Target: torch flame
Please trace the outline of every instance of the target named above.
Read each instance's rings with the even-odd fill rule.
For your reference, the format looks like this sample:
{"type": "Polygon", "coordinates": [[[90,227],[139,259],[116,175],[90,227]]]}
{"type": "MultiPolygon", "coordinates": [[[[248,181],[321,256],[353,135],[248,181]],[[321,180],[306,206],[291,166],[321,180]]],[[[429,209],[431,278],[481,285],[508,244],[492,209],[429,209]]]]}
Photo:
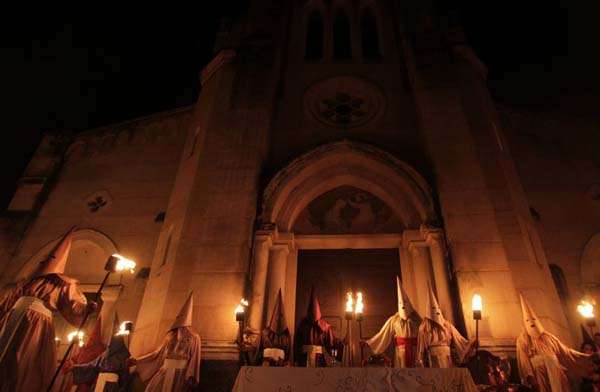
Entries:
{"type": "Polygon", "coordinates": [[[482,297],[478,294],[474,294],[472,298],[472,310],[475,311],[482,311],[482,297]]]}
{"type": "Polygon", "coordinates": [[[129,321],[124,321],[119,325],[119,329],[115,335],[116,336],[125,336],[130,334],[130,332],[127,328],[127,325],[131,322],[129,321]]]}
{"type": "Polygon", "coordinates": [[[594,305],[588,301],[582,300],[580,304],[577,307],[578,312],[585,318],[588,319],[594,318],[594,305]]]}
{"type": "Polygon", "coordinates": [[[249,305],[248,301],[246,299],[242,298],[240,301],[240,302],[236,307],[234,311],[235,314],[241,314],[245,312],[245,308],[249,305]]]}
{"type": "Polygon", "coordinates": [[[72,331],[67,335],[67,339],[69,343],[73,341],[75,339],[77,339],[79,347],[82,347],[84,343],[83,339],[84,337],[84,332],[82,331],[72,331]]]}
{"type": "Polygon", "coordinates": [[[352,292],[347,292],[346,296],[347,296],[345,312],[353,312],[354,310],[353,297],[352,292]]]}
{"type": "Polygon", "coordinates": [[[244,307],[240,304],[238,304],[234,311],[235,314],[239,314],[244,313],[244,307]]]}
{"type": "Polygon", "coordinates": [[[358,292],[356,295],[357,299],[356,297],[355,313],[360,314],[362,314],[364,310],[363,296],[361,292],[358,292]]]}
{"type": "Polygon", "coordinates": [[[116,271],[122,271],[127,270],[131,273],[134,273],[135,271],[136,264],[133,260],[125,258],[124,256],[117,254],[113,254],[112,256],[117,258],[118,260],[115,267],[116,271]]]}

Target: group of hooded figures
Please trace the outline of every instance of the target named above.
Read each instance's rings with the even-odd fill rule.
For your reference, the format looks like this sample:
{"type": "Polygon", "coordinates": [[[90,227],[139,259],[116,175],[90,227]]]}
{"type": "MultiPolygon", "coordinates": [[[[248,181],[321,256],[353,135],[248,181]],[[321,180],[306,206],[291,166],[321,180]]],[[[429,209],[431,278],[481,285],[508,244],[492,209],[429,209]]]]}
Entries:
{"type": "MultiPolygon", "coordinates": [[[[300,322],[295,335],[295,354],[296,364],[302,366],[325,366],[327,356],[332,352],[340,356],[343,365],[352,366],[356,364],[357,344],[369,347],[374,355],[384,354],[392,343],[395,347],[393,365],[399,368],[407,368],[421,366],[437,368],[449,368],[458,363],[462,363],[473,347],[475,342],[466,340],[452,324],[444,318],[433,290],[429,288],[429,303],[427,317],[421,318],[417,313],[397,278],[398,311],[386,321],[378,333],[366,341],[354,339],[349,329],[345,338],[341,341],[334,337],[331,325],[322,318],[318,298],[312,290],[307,314],[300,322]]],[[[278,332],[289,335],[287,328],[278,332]]],[[[280,309],[281,305],[277,304],[275,309],[280,309]]],[[[273,317],[277,315],[274,310],[273,317]]],[[[287,350],[284,346],[279,348],[287,350]]]]}
{"type": "MultiPolygon", "coordinates": [[[[361,346],[368,346],[376,356],[385,353],[390,345],[394,346],[393,366],[400,368],[420,367],[445,368],[460,366],[475,353],[475,341],[464,338],[451,322],[445,319],[433,290],[429,287],[427,314],[422,317],[418,314],[397,277],[398,311],[387,320],[378,333],[369,339],[360,341],[361,346]]],[[[530,304],[521,295],[520,299],[523,316],[523,330],[516,342],[516,350],[519,373],[523,384],[534,390],[545,392],[572,391],[567,374],[578,377],[589,376],[591,361],[599,359],[597,354],[585,354],[570,348],[564,344],[554,335],[546,331],[530,304]]],[[[295,334],[295,350],[296,366],[324,366],[325,361],[316,359],[342,350],[342,363],[347,366],[353,366],[352,353],[357,350],[355,340],[348,334],[341,342],[335,338],[331,326],[322,318],[318,300],[313,289],[307,314],[301,321],[295,334]]],[[[271,350],[275,347],[284,352],[289,352],[289,332],[285,325],[280,297],[273,312],[271,322],[263,334],[263,349],[271,350]],[[274,341],[286,343],[279,345],[272,345],[274,341]],[[278,336],[275,340],[271,336],[278,336]]],[[[282,365],[281,361],[275,363],[265,354],[265,361],[271,365],[282,365]]]]}
{"type": "MultiPolygon", "coordinates": [[[[27,279],[20,282],[0,300],[0,392],[41,392],[49,389],[57,368],[56,345],[52,313],[59,312],[72,326],[79,326],[87,314],[99,311],[98,303],[87,300],[77,287],[77,282],[63,274],[71,246],[72,236],[71,230],[60,240],[58,244],[27,279]]],[[[108,343],[102,337],[102,319],[99,315],[88,339],[81,347],[75,346],[53,384],[51,391],[113,391],[130,390],[136,380],[144,391],[184,391],[196,387],[199,383],[201,344],[200,336],[192,330],[192,320],[193,298],[191,293],[159,347],[145,355],[133,358],[129,352],[126,335],[117,333],[119,324],[116,316],[108,343]]]]}
{"type": "MultiPolygon", "coordinates": [[[[44,391],[49,387],[57,366],[53,312],[58,312],[71,324],[78,325],[88,312],[98,312],[98,304],[89,300],[78,290],[76,281],[63,274],[72,239],[69,231],[28,278],[18,283],[0,302],[0,392],[27,391],[44,391]]],[[[201,337],[191,329],[193,298],[191,293],[160,346],[148,354],[133,359],[128,349],[125,336],[117,333],[118,321],[114,322],[110,338],[106,344],[102,338],[102,318],[98,318],[87,342],[72,352],[52,390],[57,391],[87,391],[130,390],[135,379],[141,381],[146,391],[182,391],[194,389],[200,382],[201,337]]],[[[393,363],[396,368],[417,367],[448,368],[460,365],[471,355],[476,342],[465,339],[450,321],[445,319],[433,291],[430,286],[427,313],[423,318],[415,310],[397,278],[398,312],[389,318],[375,336],[358,344],[370,347],[373,354],[383,354],[392,343],[395,347],[393,363]]],[[[530,305],[521,297],[524,327],[516,343],[519,372],[524,383],[540,391],[570,391],[567,372],[585,377],[592,359],[598,359],[596,354],[585,354],[567,347],[554,335],[546,331],[530,305]]],[[[299,366],[326,366],[326,357],[340,355],[345,366],[352,366],[356,342],[349,334],[341,341],[335,338],[332,327],[322,316],[318,299],[313,289],[307,314],[300,322],[295,334],[294,349],[295,364],[299,366]]],[[[285,320],[282,297],[280,291],[269,323],[260,336],[258,351],[265,366],[290,366],[292,339],[285,320]]]]}

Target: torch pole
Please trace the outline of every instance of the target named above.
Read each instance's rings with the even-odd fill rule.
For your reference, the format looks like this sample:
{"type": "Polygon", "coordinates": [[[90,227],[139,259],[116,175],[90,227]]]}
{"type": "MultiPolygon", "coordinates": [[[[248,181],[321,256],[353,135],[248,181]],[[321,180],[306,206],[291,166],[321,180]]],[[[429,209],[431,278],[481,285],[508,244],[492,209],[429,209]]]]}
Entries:
{"type": "MultiPolygon", "coordinates": [[[[51,392],[52,388],[55,383],[58,376],[75,344],[75,336],[70,343],[61,361],[54,374],[50,384],[46,391],[51,392]]],[[[97,300],[99,298],[111,272],[108,271],[105,276],[95,296],[97,300]]],[[[84,316],[78,327],[77,332],[79,332],[84,326],[88,319],[91,312],[86,309],[84,316]]],[[[78,334],[74,335],[78,337],[78,334]]]]}
{"type": "MultiPolygon", "coordinates": [[[[359,340],[362,340],[362,316],[356,321],[358,321],[359,329],[359,340]]],[[[361,368],[363,365],[363,356],[364,354],[363,350],[363,346],[361,343],[360,348],[360,360],[361,368]]]]}
{"type": "Polygon", "coordinates": [[[238,321],[239,328],[238,335],[239,358],[239,363],[240,367],[244,365],[245,360],[244,362],[243,343],[243,320],[239,320],[241,321],[238,321]]]}

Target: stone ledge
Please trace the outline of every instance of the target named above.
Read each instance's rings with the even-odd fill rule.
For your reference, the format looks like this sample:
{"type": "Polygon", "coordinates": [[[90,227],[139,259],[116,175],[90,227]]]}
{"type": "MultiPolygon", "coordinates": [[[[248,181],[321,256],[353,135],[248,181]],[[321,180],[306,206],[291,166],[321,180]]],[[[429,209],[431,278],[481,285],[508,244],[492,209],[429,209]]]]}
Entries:
{"type": "Polygon", "coordinates": [[[238,348],[235,342],[231,341],[217,340],[206,340],[202,339],[202,355],[203,359],[215,360],[222,361],[237,361],[239,354],[238,348]]]}

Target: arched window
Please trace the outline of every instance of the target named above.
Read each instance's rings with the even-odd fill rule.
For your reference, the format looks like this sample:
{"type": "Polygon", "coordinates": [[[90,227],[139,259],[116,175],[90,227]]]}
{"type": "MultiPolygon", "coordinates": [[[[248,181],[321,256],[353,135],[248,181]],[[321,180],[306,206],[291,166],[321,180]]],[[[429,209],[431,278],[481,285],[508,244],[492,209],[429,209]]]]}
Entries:
{"type": "Polygon", "coordinates": [[[324,26],[322,17],[319,11],[313,10],[308,17],[306,38],[305,57],[307,59],[320,59],[323,55],[324,33],[324,26]]]}
{"type": "Polygon", "coordinates": [[[561,268],[554,264],[550,264],[549,266],[552,278],[558,294],[563,306],[567,306],[569,299],[569,293],[566,280],[563,272],[561,268]]]}
{"type": "Polygon", "coordinates": [[[341,59],[350,58],[352,57],[351,38],[351,30],[349,18],[346,12],[340,9],[336,11],[333,21],[333,36],[334,58],[341,59]]]}
{"type": "Polygon", "coordinates": [[[376,18],[371,8],[367,7],[363,11],[361,19],[361,33],[362,55],[365,58],[375,58],[380,56],[379,39],[376,18]]]}
{"type": "Polygon", "coordinates": [[[166,244],[164,252],[162,258],[161,267],[165,265],[167,263],[170,251],[172,239],[172,234],[169,230],[169,233],[166,244]]]}

